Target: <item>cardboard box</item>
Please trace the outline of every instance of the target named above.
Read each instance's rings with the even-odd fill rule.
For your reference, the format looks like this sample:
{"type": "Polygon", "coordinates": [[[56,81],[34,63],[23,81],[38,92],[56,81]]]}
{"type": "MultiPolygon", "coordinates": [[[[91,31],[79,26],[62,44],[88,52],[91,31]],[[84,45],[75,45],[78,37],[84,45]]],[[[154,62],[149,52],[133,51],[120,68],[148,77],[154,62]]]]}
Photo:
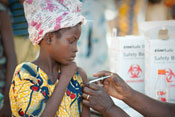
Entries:
{"type": "Polygon", "coordinates": [[[171,102],[175,102],[175,64],[175,39],[165,40],[151,39],[147,39],[145,43],[145,93],[149,96],[153,98],[155,98],[155,87],[158,76],[158,69],[166,69],[166,78],[169,88],[169,96],[168,101],[171,102]]]}
{"type": "Polygon", "coordinates": [[[110,65],[110,69],[111,71],[119,74],[131,87],[140,92],[144,93],[144,39],[143,37],[135,36],[126,36],[124,37],[116,37],[116,39],[113,39],[111,45],[111,46],[109,49],[110,65]]]}
{"type": "MultiPolygon", "coordinates": [[[[113,72],[118,73],[121,77],[125,81],[133,88],[138,91],[144,93],[144,37],[136,36],[127,36],[123,37],[116,37],[111,40],[109,48],[110,69],[113,72]]],[[[128,112],[128,114],[138,116],[136,117],[141,117],[142,115],[137,112],[133,110],[127,105],[123,102],[122,101],[115,98],[112,98],[115,104],[121,108],[127,111],[128,111],[128,112]],[[130,113],[128,110],[129,110],[130,108],[130,113]]]]}
{"type": "Polygon", "coordinates": [[[164,21],[157,21],[145,22],[141,24],[139,28],[140,30],[140,34],[144,35],[146,40],[145,43],[145,93],[149,96],[153,98],[155,98],[155,86],[158,76],[158,69],[166,69],[166,78],[168,83],[169,89],[169,102],[175,102],[175,74],[174,76],[175,70],[175,24],[175,20],[168,20],[164,21]],[[160,40],[160,38],[164,39],[168,39],[166,40],[160,40]]]}

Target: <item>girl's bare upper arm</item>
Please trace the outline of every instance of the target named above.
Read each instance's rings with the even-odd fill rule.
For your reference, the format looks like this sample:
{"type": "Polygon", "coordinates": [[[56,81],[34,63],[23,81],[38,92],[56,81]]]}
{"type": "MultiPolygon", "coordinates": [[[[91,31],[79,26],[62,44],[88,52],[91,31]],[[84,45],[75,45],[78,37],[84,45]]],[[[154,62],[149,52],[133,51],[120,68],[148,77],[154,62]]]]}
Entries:
{"type": "Polygon", "coordinates": [[[81,68],[79,66],[77,70],[80,74],[80,75],[82,78],[84,84],[88,83],[88,80],[86,72],[81,68]]]}

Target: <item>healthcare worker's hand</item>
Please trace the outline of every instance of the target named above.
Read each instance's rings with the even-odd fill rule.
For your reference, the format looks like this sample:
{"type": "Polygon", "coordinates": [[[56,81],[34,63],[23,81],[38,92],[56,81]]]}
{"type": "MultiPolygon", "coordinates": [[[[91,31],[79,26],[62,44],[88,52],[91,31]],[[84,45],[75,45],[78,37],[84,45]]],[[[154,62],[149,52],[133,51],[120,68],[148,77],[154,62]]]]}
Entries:
{"type": "Polygon", "coordinates": [[[121,100],[124,100],[132,95],[133,89],[122,80],[120,76],[115,73],[112,73],[108,71],[101,71],[96,73],[92,76],[96,77],[100,77],[108,75],[111,75],[111,77],[107,79],[106,79],[102,82],[103,84],[103,86],[107,93],[112,96],[121,100]]]}
{"type": "Polygon", "coordinates": [[[111,98],[105,91],[106,90],[102,89],[104,88],[97,85],[92,83],[92,84],[85,85],[84,89],[83,90],[83,104],[90,107],[99,112],[102,114],[108,113],[106,112],[111,109],[114,105],[114,104],[111,98]]]}

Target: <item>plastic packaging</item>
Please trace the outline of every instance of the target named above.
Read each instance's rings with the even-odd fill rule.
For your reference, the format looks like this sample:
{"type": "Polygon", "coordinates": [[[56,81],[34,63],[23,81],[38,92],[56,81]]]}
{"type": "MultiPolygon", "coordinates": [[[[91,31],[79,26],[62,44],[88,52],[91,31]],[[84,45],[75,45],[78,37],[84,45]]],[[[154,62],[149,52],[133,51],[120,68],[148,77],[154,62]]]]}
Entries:
{"type": "Polygon", "coordinates": [[[167,84],[165,75],[166,73],[165,69],[159,69],[158,72],[158,77],[155,87],[155,91],[156,99],[161,101],[166,102],[168,101],[169,94],[168,91],[169,93],[168,89],[168,85],[167,84]]]}

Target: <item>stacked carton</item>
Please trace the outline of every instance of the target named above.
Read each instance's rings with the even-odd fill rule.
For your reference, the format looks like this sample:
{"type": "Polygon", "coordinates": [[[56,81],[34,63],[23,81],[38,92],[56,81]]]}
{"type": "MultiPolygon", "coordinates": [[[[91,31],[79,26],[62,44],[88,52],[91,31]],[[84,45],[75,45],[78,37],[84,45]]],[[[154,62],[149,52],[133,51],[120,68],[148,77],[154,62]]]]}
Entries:
{"type": "Polygon", "coordinates": [[[140,92],[144,93],[144,38],[139,36],[127,36],[123,37],[116,37],[116,39],[113,39],[111,45],[110,49],[109,47],[110,65],[111,71],[112,71],[119,74],[130,86],[140,92]]]}
{"type": "MultiPolygon", "coordinates": [[[[114,37],[111,41],[109,48],[110,67],[112,72],[118,73],[123,79],[125,81],[133,88],[138,91],[144,93],[144,38],[139,36],[126,36],[122,37],[114,37]]],[[[121,101],[116,99],[117,98],[112,98],[116,105],[123,109],[129,114],[136,117],[141,117],[142,115],[132,109],[127,105],[121,101]]]]}
{"type": "Polygon", "coordinates": [[[142,31],[145,36],[146,39],[145,44],[145,93],[149,96],[153,98],[155,98],[155,86],[157,82],[156,82],[158,78],[158,69],[165,69],[166,71],[166,78],[168,85],[169,91],[169,95],[168,102],[172,102],[175,103],[175,57],[175,21],[162,21],[160,22],[152,22],[144,23],[142,27],[144,27],[142,31]]]}
{"type": "MultiPolygon", "coordinates": [[[[110,68],[111,71],[119,74],[123,79],[125,81],[133,88],[138,91],[144,93],[149,96],[153,98],[155,98],[155,87],[158,76],[158,69],[166,69],[166,80],[168,84],[169,88],[169,102],[175,102],[175,46],[175,21],[163,21],[159,22],[149,22],[141,24],[140,30],[140,34],[144,36],[130,36],[118,37],[114,36],[110,41],[108,45],[109,52],[110,68]]],[[[120,107],[125,110],[130,109],[127,105],[122,102],[118,100],[113,98],[114,102],[120,107]]],[[[135,115],[140,117],[141,116],[138,112],[136,114],[134,110],[135,115]]]]}

